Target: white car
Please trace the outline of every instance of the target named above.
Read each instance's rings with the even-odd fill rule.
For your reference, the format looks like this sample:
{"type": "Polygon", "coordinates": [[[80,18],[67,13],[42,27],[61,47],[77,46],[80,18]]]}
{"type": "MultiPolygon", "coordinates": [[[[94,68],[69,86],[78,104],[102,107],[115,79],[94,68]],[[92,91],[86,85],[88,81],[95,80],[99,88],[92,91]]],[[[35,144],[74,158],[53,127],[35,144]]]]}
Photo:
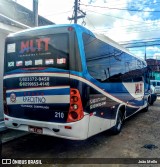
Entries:
{"type": "Polygon", "coordinates": [[[152,85],[155,87],[155,92],[157,95],[160,94],[160,80],[151,80],[150,83],[152,85]]]}

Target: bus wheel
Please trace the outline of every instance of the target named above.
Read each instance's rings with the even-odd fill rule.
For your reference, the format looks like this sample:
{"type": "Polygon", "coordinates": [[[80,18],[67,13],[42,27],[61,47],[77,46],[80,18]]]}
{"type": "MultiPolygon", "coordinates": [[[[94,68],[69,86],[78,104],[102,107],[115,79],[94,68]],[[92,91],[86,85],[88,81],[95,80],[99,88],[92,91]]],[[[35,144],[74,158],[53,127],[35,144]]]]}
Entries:
{"type": "Polygon", "coordinates": [[[149,102],[147,105],[143,110],[143,112],[147,112],[149,107],[149,102]]]}
{"type": "Polygon", "coordinates": [[[119,110],[117,117],[116,123],[114,127],[112,129],[112,133],[115,135],[120,133],[122,128],[123,120],[123,115],[121,111],[119,110]]]}
{"type": "Polygon", "coordinates": [[[150,97],[147,102],[147,106],[142,110],[145,112],[147,112],[149,107],[150,101],[150,97]]]}
{"type": "Polygon", "coordinates": [[[153,105],[154,101],[152,100],[151,99],[150,105],[153,105]]]}

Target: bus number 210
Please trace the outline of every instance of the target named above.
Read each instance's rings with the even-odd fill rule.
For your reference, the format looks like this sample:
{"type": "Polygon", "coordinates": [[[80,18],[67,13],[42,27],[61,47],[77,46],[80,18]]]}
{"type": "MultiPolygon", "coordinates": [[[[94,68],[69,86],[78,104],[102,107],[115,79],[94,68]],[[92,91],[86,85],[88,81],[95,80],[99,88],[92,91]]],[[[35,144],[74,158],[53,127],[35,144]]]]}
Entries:
{"type": "Polygon", "coordinates": [[[64,113],[62,112],[55,112],[55,118],[64,118],[64,113]]]}

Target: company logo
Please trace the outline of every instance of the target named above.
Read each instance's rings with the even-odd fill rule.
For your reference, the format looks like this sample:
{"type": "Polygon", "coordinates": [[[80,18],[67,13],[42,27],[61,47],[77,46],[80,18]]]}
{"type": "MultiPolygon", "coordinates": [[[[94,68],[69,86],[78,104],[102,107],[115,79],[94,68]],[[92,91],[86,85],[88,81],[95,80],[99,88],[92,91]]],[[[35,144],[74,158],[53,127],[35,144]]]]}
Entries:
{"type": "Polygon", "coordinates": [[[41,39],[37,39],[24,41],[21,42],[21,48],[20,53],[22,54],[26,52],[28,53],[29,52],[41,51],[43,49],[44,51],[48,51],[48,47],[50,39],[51,38],[39,38],[41,39]]]}
{"type": "Polygon", "coordinates": [[[2,159],[2,165],[5,164],[11,164],[11,159],[2,159]]]}
{"type": "Polygon", "coordinates": [[[17,102],[16,101],[16,94],[12,92],[10,96],[10,101],[13,103],[17,102]]]}
{"type": "Polygon", "coordinates": [[[42,164],[41,160],[39,160],[33,159],[31,160],[27,159],[29,160],[19,159],[2,159],[2,165],[5,165],[9,167],[9,166],[14,165],[19,165],[20,166],[28,164],[34,165],[35,164],[42,164]]]}
{"type": "Polygon", "coordinates": [[[24,95],[23,100],[23,102],[34,103],[45,103],[46,101],[45,97],[41,97],[31,96],[27,96],[25,97],[24,95]]]}

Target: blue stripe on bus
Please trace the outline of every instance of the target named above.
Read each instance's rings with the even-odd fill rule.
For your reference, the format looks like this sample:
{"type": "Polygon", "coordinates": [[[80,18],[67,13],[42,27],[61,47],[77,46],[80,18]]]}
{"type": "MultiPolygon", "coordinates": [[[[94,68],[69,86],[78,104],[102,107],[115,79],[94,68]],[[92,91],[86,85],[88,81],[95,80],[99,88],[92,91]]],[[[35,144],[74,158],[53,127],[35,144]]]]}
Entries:
{"type": "MultiPolygon", "coordinates": [[[[24,96],[24,92],[25,94],[25,96],[35,96],[33,95],[31,95],[35,93],[36,96],[37,92],[39,95],[43,94],[44,96],[47,95],[69,95],[70,93],[70,89],[68,88],[54,89],[53,89],[45,90],[47,89],[43,90],[28,90],[28,88],[25,88],[27,89],[22,92],[17,92],[19,91],[15,89],[15,91],[13,91],[16,95],[17,97],[22,96],[24,96]],[[26,93],[30,93],[30,95],[28,94],[26,93]]],[[[7,97],[10,97],[10,94],[13,92],[7,92],[7,97]]]]}
{"type": "MultiPolygon", "coordinates": [[[[102,85],[102,83],[100,83],[89,75],[87,75],[87,78],[83,78],[83,77],[79,75],[81,74],[82,76],[82,73],[70,71],[71,75],[71,76],[75,76],[80,78],[73,79],[72,77],[69,79],[73,80],[77,80],[77,82],[81,82],[87,85],[89,84],[85,82],[88,82],[94,85],[98,88],[102,90],[106,93],[114,98],[116,98],[116,99],[121,101],[125,103],[130,99],[129,102],[129,104],[133,102],[132,106],[138,108],[136,104],[136,106],[133,104],[138,102],[137,101],[136,99],[133,99],[132,95],[128,92],[122,83],[118,83],[118,90],[119,88],[123,89],[123,93],[125,89],[125,98],[122,97],[124,96],[119,96],[119,94],[116,95],[113,91],[112,87],[114,84],[115,83],[109,84],[111,83],[106,83],[102,85]],[[81,81],[82,78],[85,81],[81,81]],[[126,93],[127,95],[127,101],[126,99],[126,93]]],[[[62,81],[65,81],[65,77],[61,76],[63,77],[60,76],[57,80],[56,82],[60,81],[61,82],[57,85],[61,85],[62,81]]],[[[141,100],[139,103],[141,107],[143,105],[142,102],[144,100],[141,100]]],[[[54,70],[54,73],[50,71],[50,73],[54,75],[55,71],[53,68],[52,70],[54,70]]],[[[66,74],[61,71],[61,72],[58,73],[60,74],[66,74]]],[[[38,72],[38,73],[43,75],[43,72],[38,72]]],[[[52,79],[57,78],[53,76],[54,77],[49,77],[52,79]]],[[[116,82],[116,86],[117,88],[117,84],[116,82]]],[[[92,87],[90,84],[88,85],[92,87]]],[[[98,89],[97,91],[100,93],[98,89]]],[[[96,88],[92,88],[95,89],[96,91],[96,88]]],[[[48,69],[50,70],[52,69],[48,69]]],[[[47,77],[47,74],[46,75],[47,77]]]]}

